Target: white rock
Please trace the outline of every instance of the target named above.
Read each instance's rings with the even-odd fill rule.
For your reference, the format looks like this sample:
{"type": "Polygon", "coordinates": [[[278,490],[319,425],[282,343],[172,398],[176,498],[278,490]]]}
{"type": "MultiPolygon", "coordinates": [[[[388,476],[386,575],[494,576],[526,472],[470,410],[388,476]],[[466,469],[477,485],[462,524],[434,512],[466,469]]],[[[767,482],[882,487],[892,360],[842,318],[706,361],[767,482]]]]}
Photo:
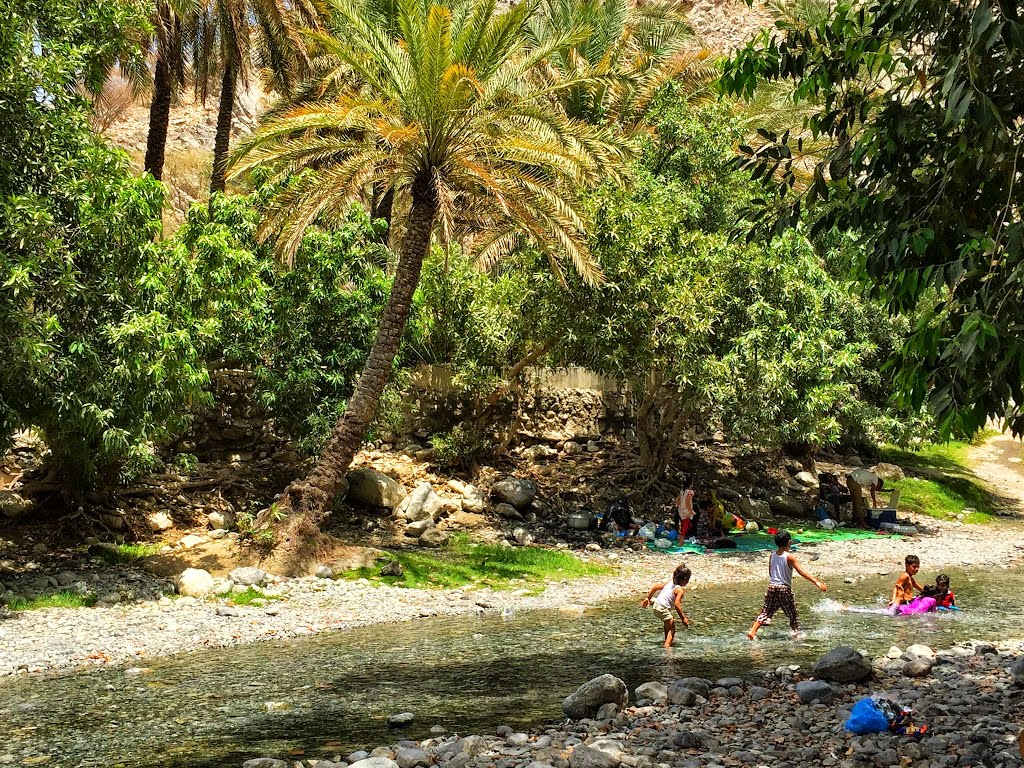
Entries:
{"type": "Polygon", "coordinates": [[[211,574],[205,570],[201,569],[189,568],[182,572],[175,581],[175,587],[178,594],[183,596],[200,598],[208,595],[214,590],[214,580],[211,574]]]}
{"type": "Polygon", "coordinates": [[[224,511],[216,511],[210,513],[207,518],[210,528],[214,529],[229,530],[234,526],[235,522],[234,516],[232,513],[224,511]]]}
{"type": "Polygon", "coordinates": [[[161,532],[174,527],[174,523],[169,514],[163,511],[157,511],[146,516],[147,523],[151,530],[155,532],[161,532]]]}

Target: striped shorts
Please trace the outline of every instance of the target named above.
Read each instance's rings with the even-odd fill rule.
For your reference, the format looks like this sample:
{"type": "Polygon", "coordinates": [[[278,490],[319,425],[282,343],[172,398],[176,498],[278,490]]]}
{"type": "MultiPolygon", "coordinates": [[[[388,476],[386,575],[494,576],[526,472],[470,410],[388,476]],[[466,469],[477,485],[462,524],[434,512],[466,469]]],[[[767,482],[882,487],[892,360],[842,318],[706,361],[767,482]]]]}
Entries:
{"type": "Polygon", "coordinates": [[[795,597],[791,587],[771,585],[766,592],[762,609],[756,620],[762,624],[767,623],[780,608],[789,620],[791,629],[795,632],[799,630],[799,625],[796,606],[795,597]]]}

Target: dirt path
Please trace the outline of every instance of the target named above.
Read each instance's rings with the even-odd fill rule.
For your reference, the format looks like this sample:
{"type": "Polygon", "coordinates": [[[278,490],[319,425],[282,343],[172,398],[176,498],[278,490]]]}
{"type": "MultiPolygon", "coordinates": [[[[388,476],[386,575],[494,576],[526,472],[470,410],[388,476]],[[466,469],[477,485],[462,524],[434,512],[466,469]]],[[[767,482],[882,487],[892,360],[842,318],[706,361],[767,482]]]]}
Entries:
{"type": "Polygon", "coordinates": [[[971,468],[977,477],[987,484],[1005,505],[1006,510],[1018,514],[1024,514],[1024,467],[1021,460],[1024,455],[1024,444],[1007,433],[1000,433],[971,450],[969,457],[971,468]]]}

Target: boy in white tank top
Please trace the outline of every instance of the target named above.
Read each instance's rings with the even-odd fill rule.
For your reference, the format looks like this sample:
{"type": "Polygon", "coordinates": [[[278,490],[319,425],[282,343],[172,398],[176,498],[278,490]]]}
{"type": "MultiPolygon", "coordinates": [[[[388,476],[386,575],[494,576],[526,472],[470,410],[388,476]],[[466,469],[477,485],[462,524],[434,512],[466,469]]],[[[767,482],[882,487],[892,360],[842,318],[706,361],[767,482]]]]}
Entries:
{"type": "Polygon", "coordinates": [[[792,574],[794,570],[801,576],[811,582],[823,592],[827,592],[827,585],[802,570],[794,555],[790,552],[791,536],[788,531],[780,531],[775,537],[777,551],[771,554],[769,561],[769,586],[766,592],[762,609],[747,635],[749,639],[754,640],[759,629],[764,623],[769,623],[775,612],[781,609],[789,619],[794,636],[799,632],[799,625],[794,594],[792,588],[792,574]]]}
{"type": "Polygon", "coordinates": [[[691,571],[683,564],[676,568],[670,581],[653,585],[647,596],[641,603],[642,608],[652,605],[657,618],[663,622],[664,638],[664,645],[667,649],[673,645],[675,631],[675,622],[672,615],[672,609],[675,608],[684,626],[689,627],[689,621],[683,612],[681,603],[685,592],[685,587],[691,577],[691,571]]]}

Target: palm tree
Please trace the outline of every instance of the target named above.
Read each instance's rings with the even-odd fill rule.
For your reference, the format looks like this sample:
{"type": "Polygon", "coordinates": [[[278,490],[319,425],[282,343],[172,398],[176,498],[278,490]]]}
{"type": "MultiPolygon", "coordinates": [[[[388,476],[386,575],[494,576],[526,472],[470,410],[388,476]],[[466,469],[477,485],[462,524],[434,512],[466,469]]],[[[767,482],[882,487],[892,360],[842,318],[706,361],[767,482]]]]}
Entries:
{"type": "Polygon", "coordinates": [[[213,83],[220,81],[220,95],[210,192],[224,192],[232,121],[237,86],[240,80],[245,85],[254,67],[262,69],[270,87],[287,94],[304,75],[308,64],[300,33],[303,28],[318,29],[326,11],[322,0],[207,0],[189,22],[189,32],[196,91],[204,102],[213,83]]]}
{"type": "Polygon", "coordinates": [[[577,29],[586,29],[587,35],[582,39],[568,41],[556,48],[543,69],[551,83],[565,78],[584,79],[583,83],[575,87],[562,89],[559,94],[565,110],[570,117],[595,123],[618,121],[625,127],[636,127],[648,102],[658,87],[671,78],[681,76],[698,80],[710,91],[715,69],[703,64],[707,52],[685,52],[684,47],[693,38],[686,20],[686,9],[690,6],[675,0],[654,0],[640,5],[628,0],[540,0],[539,6],[530,23],[530,34],[536,44],[566,35],[577,29]]]}
{"type": "Polygon", "coordinates": [[[498,13],[495,0],[473,0],[456,9],[415,0],[397,0],[397,39],[360,14],[361,5],[340,5],[346,31],[342,39],[319,34],[319,43],[351,71],[329,99],[297,106],[272,118],[236,155],[234,175],[260,166],[281,181],[293,177],[273,202],[261,232],[278,232],[277,245],[284,255],[294,254],[307,227],[318,220],[327,223],[339,216],[375,182],[394,190],[403,225],[392,289],[375,341],[346,410],[309,475],[288,485],[276,510],[292,518],[288,549],[298,552],[305,541],[316,534],[375,413],[396,354],[435,227],[449,228],[462,209],[472,206],[488,210],[496,226],[511,221],[548,255],[552,265],[566,259],[589,283],[600,281],[600,271],[588,252],[577,193],[602,179],[619,180],[632,149],[617,133],[565,117],[552,96],[582,82],[568,77],[558,87],[540,84],[534,74],[539,63],[569,39],[563,36],[532,47],[527,26],[536,6],[528,1],[498,13]]]}
{"type": "Polygon", "coordinates": [[[150,111],[144,169],[159,181],[162,175],[171,104],[174,93],[184,87],[188,60],[187,48],[182,31],[182,18],[190,12],[192,0],[157,0],[153,14],[154,39],[147,42],[147,47],[155,48],[155,59],[153,75],[153,90],[150,111]]]}

